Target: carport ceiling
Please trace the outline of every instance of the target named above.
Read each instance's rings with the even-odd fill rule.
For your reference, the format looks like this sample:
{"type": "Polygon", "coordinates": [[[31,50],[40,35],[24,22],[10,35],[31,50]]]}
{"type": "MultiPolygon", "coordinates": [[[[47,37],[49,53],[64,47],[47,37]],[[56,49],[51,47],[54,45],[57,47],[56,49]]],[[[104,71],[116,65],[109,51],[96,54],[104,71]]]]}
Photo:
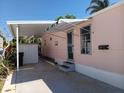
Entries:
{"type": "Polygon", "coordinates": [[[41,36],[46,29],[53,24],[57,23],[55,22],[57,21],[39,21],[41,22],[37,21],[39,22],[33,21],[26,21],[22,22],[18,21],[8,21],[7,23],[11,32],[12,32],[13,36],[16,36],[16,28],[18,25],[19,29],[19,36],[33,36],[31,35],[36,36],[41,36]]]}

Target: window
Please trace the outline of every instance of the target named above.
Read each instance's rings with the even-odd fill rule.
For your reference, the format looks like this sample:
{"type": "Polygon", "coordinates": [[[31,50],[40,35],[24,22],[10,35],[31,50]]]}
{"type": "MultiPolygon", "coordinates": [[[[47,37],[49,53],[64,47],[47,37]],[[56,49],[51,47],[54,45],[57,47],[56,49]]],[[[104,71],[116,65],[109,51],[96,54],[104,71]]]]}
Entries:
{"type": "Polygon", "coordinates": [[[90,25],[85,27],[84,27],[80,29],[81,41],[81,54],[91,54],[91,26],[90,25]]]}

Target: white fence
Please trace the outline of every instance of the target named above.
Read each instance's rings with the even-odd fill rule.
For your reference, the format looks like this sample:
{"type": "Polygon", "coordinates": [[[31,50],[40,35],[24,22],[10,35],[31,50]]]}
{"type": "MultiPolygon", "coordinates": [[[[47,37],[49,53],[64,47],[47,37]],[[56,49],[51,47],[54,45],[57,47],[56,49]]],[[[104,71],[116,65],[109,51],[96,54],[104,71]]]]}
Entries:
{"type": "Polygon", "coordinates": [[[36,44],[19,44],[19,52],[24,52],[23,60],[23,64],[37,63],[38,63],[38,45],[36,44]]]}

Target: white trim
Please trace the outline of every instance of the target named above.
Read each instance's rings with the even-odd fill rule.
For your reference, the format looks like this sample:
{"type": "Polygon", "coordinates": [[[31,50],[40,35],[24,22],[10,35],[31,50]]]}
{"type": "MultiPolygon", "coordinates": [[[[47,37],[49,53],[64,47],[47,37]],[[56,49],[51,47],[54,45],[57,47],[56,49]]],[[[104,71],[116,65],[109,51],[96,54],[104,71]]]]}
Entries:
{"type": "Polygon", "coordinates": [[[38,21],[40,20],[36,21],[26,21],[19,20],[15,21],[7,21],[8,26],[10,24],[53,24],[57,22],[55,21],[49,21],[51,20],[45,21],[38,21]]]}
{"type": "Polygon", "coordinates": [[[19,28],[17,24],[16,29],[16,46],[17,58],[17,71],[19,71],[19,28]]]}
{"type": "Polygon", "coordinates": [[[76,68],[76,71],[83,74],[91,77],[104,82],[119,88],[124,89],[124,75],[118,74],[111,72],[106,71],[99,69],[98,69],[91,67],[83,65],[77,64],[75,64],[76,68]]]}
{"type": "Polygon", "coordinates": [[[60,19],[58,23],[71,23],[78,22],[87,21],[89,19],[60,19]]]}

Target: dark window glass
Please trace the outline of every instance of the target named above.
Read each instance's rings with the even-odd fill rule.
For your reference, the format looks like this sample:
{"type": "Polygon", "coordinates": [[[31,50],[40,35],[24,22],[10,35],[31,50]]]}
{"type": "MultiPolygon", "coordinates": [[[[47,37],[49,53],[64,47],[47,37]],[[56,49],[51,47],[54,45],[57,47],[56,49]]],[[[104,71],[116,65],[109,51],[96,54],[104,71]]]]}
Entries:
{"type": "Polygon", "coordinates": [[[68,44],[72,44],[72,32],[71,32],[67,34],[68,36],[67,35],[68,39],[68,44]]]}

